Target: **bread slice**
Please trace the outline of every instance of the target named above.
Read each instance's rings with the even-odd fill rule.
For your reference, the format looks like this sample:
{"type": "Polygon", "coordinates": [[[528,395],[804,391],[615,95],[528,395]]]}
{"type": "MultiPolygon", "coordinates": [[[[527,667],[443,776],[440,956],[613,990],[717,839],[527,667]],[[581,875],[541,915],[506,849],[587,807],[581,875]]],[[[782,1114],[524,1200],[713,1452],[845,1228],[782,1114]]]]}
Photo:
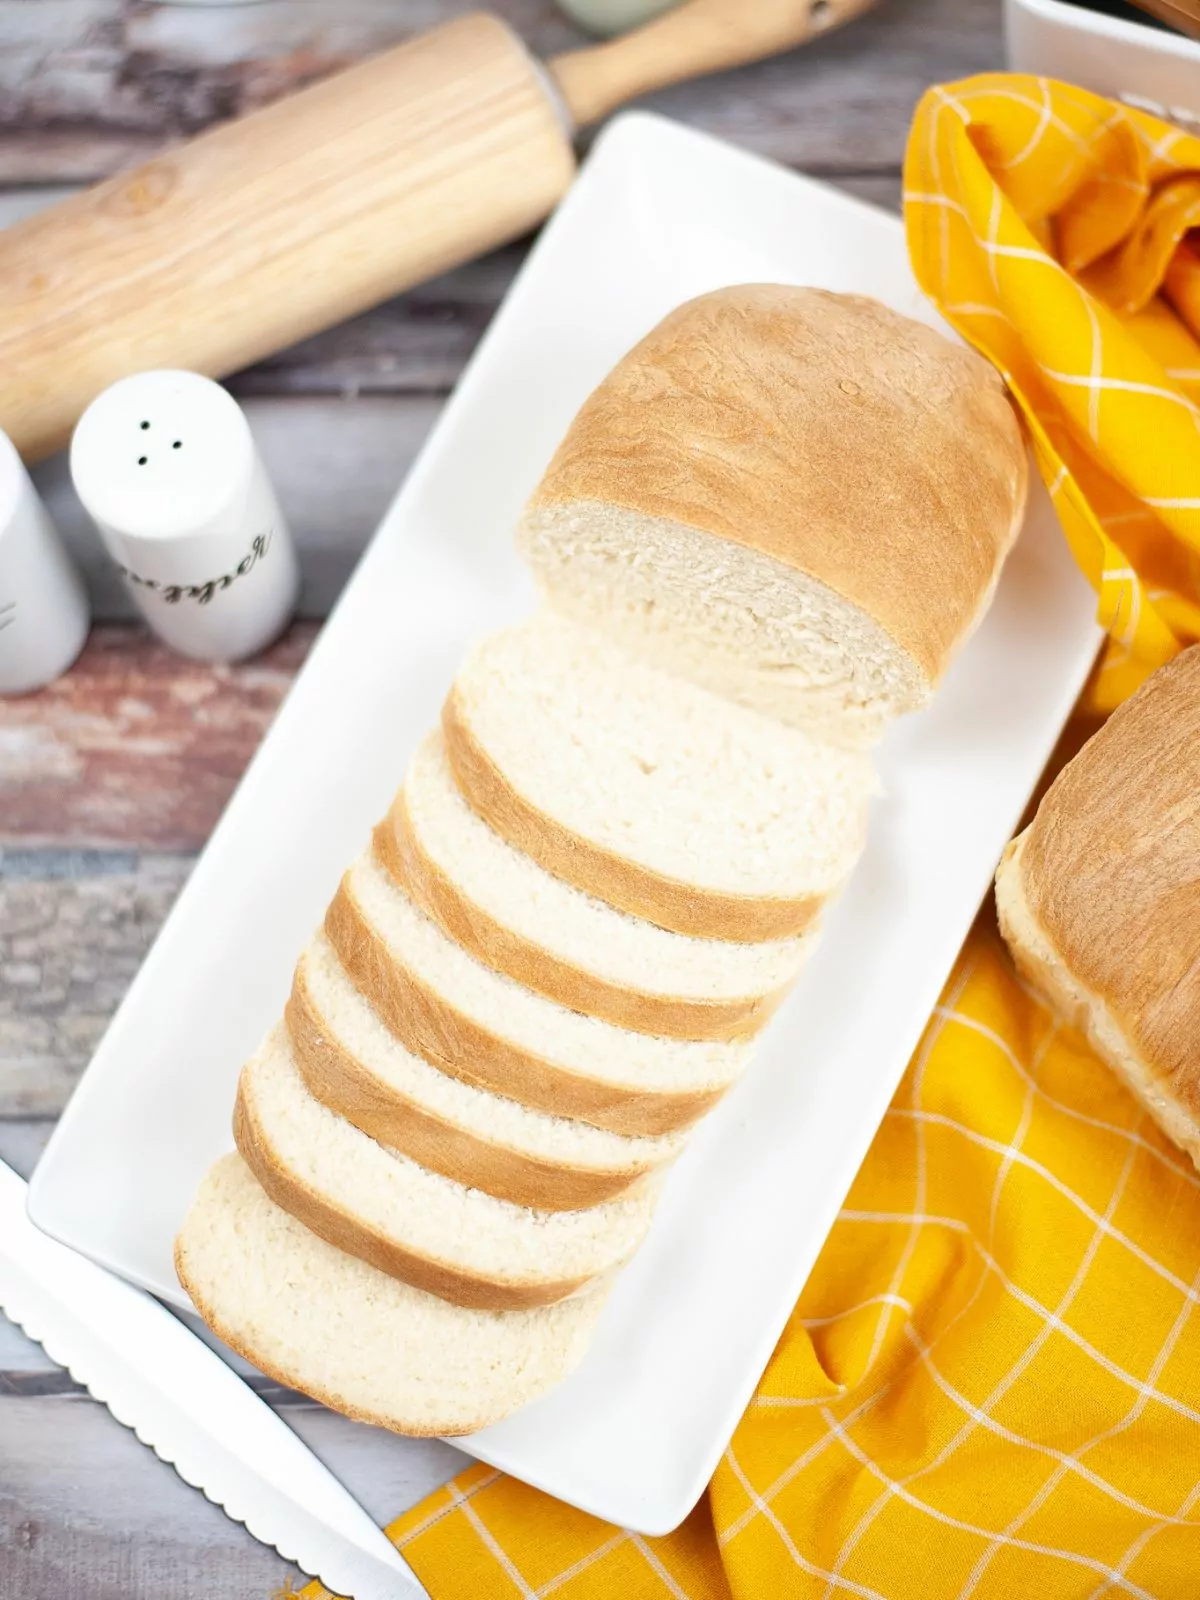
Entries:
{"type": "Polygon", "coordinates": [[[680,306],[627,355],[584,404],[553,459],[519,527],[518,544],[553,606],[764,713],[858,744],[876,738],[891,716],[923,704],[985,609],[1023,517],[1028,461],[1019,425],[998,374],[980,356],[869,298],[763,283],[722,289],[680,306]]]}
{"type": "Polygon", "coordinates": [[[375,831],[375,854],[407,892],[454,939],[488,965],[565,1006],[641,1032],[697,1039],[728,1039],[756,1032],[769,1018],[815,944],[815,934],[758,944],[689,938],[618,910],[552,875],[489,828],[465,802],[447,762],[441,736],[435,733],[418,748],[390,816],[375,831]]]}
{"type": "Polygon", "coordinates": [[[318,933],[298,963],[285,1015],[294,1058],[311,1094],[376,1140],[394,1148],[433,1171],[506,1201],[544,1211],[581,1209],[615,1198],[676,1157],[686,1141],[683,1132],[650,1137],[628,1137],[573,1120],[548,1115],[450,1076],[407,1050],[388,1030],[345,973],[324,933],[318,933]]]}
{"type": "Polygon", "coordinates": [[[1059,774],[1043,798],[1033,822],[1007,850],[996,880],[1000,927],[1017,965],[1060,1015],[1085,1032],[1093,1047],[1146,1107],[1168,1136],[1200,1165],[1200,647],[1193,647],[1156,672],[1059,774]]]}
{"type": "Polygon", "coordinates": [[[352,1418],[413,1436],[467,1434],[501,1419],[561,1381],[580,1361],[605,1297],[605,1288],[532,1310],[497,1312],[458,1307],[406,1284],[327,1244],[268,1198],[238,1155],[218,1160],[202,1182],[177,1239],[174,1255],[178,1277],[201,1317],[226,1344],[275,1381],[297,1389],[352,1418]]]}
{"type": "Polygon", "coordinates": [[[547,611],[520,626],[487,638],[468,653],[442,714],[447,756],[462,793],[487,824],[552,874],[628,913],[689,937],[754,942],[789,938],[808,928],[847,877],[862,848],[872,775],[867,757],[831,747],[740,707],[690,683],[634,661],[609,641],[547,611]]]}
{"type": "Polygon", "coordinates": [[[286,1030],[279,1026],[241,1072],[234,1121],[237,1149],[269,1196],[329,1243],[420,1289],[460,1305],[492,1310],[526,1308],[563,1299],[628,1258],[646,1233],[656,1195],[646,1184],[633,1196],[584,1210],[547,1212],[516,1206],[430,1171],[373,1140],[310,1095],[292,1057],[286,1030]]]}
{"type": "Polygon", "coordinates": [[[410,1051],[456,1077],[532,1107],[632,1136],[659,1135],[689,1126],[711,1107],[743,1070],[751,1055],[749,1042],[682,1041],[637,1034],[559,1006],[479,962],[419,910],[371,855],[364,855],[347,872],[326,916],[325,931],[344,969],[393,1034],[410,1051]]]}

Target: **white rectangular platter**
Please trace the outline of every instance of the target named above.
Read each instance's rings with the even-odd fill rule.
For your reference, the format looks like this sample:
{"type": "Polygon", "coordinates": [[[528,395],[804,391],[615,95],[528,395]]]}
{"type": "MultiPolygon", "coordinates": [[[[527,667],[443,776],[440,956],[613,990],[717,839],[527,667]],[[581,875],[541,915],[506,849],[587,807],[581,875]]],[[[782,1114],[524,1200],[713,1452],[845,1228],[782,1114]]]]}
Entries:
{"type": "MultiPolygon", "coordinates": [[[[865,292],[936,325],[911,276],[898,219],[653,116],[626,115],[601,138],[576,186],[534,250],[264,742],[65,1113],[32,1182],[31,1215],[45,1230],[166,1298],[184,1304],[171,1265],[172,1238],[203,1169],[228,1146],[237,1069],[283,1005],[294,960],[350,858],[390,799],[415,743],[434,720],[462,649],[474,635],[519,616],[532,597],[511,549],[510,528],[575,409],[614,361],[676,303],[727,282],[777,280],[865,292]]],[[[652,1534],[677,1525],[701,1492],[753,1389],[868,1146],[1097,648],[1092,595],[1071,562],[1042,488],[986,621],[956,664],[933,707],[894,731],[880,753],[886,795],[875,804],[869,849],[794,997],[770,1029],[753,1071],[703,1127],[672,1175],[649,1241],[617,1284],[589,1356],[573,1379],[521,1414],[464,1442],[466,1450],[606,1519],[652,1534]]]]}

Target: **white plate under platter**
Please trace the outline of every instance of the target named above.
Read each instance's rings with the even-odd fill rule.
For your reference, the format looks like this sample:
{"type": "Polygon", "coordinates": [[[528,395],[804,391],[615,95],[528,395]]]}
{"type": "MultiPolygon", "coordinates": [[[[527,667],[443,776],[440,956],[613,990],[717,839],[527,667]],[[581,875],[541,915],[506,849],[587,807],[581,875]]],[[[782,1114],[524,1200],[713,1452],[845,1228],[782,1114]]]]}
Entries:
{"type": "MultiPolygon", "coordinates": [[[[527,262],[272,727],[63,1116],[30,1186],[31,1216],[48,1232],[168,1299],[186,1305],[171,1268],[172,1237],[204,1168],[227,1147],[237,1069],[283,1005],[294,960],[348,862],[397,787],[409,754],[435,717],[459,656],[470,638],[520,615],[532,598],[508,538],[514,520],[577,406],[613,362],[669,309],[690,296],[730,282],[776,280],[863,292],[939,326],[912,279],[899,221],[823,186],[656,117],[632,113],[611,125],[527,262]]],[[[649,1240],[618,1282],[585,1363],[565,1385],[510,1420],[461,1442],[467,1450],[605,1519],[651,1534],[676,1526],[701,1493],[757,1381],[869,1144],[1097,648],[1093,596],[1071,562],[1041,486],[988,618],[951,671],[932,708],[894,729],[879,753],[886,794],[875,804],[869,848],[795,994],[767,1033],[756,1066],[701,1129],[671,1176],[649,1240]]]]}

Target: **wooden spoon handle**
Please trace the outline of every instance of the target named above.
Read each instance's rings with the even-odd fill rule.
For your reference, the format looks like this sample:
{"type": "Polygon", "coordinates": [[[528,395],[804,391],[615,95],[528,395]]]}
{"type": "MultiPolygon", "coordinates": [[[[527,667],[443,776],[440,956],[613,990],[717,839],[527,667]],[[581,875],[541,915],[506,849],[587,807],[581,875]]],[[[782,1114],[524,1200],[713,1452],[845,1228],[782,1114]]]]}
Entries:
{"type": "Polygon", "coordinates": [[[690,0],[682,6],[611,42],[559,55],[547,63],[576,126],[590,126],[633,98],[665,86],[761,59],[798,46],[813,36],[836,27],[869,8],[875,0],[690,0]]]}

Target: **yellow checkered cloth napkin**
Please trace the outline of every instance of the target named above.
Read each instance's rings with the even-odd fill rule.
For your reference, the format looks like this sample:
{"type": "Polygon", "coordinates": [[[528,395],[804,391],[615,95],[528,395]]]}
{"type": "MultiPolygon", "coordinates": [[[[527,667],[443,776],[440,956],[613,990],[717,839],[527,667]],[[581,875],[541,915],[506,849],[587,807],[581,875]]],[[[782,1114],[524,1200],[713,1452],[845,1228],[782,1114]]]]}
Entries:
{"type": "Polygon", "coordinates": [[[1200,1590],[1200,1179],[1079,1040],[1020,989],[993,925],[974,932],[748,1411],[696,1512],[670,1537],[644,1538],[600,1522],[489,1468],[475,1465],[388,1529],[435,1600],[541,1600],[768,1600],[849,1595],[881,1600],[1061,1600],[1120,1595],[1191,1600],[1200,1590]]]}
{"type": "MultiPolygon", "coordinates": [[[[1121,1595],[1187,1600],[1200,1595],[1200,1178],[1086,1048],[1019,985],[987,914],[971,937],[758,1390],[700,1505],[676,1534],[650,1540],[601,1523],[490,1469],[475,1465],[388,1530],[436,1600],[558,1596],[558,1600],[766,1600],[853,1595],[870,1600],[1078,1600],[1121,1595]]],[[[1074,551],[1096,585],[1114,643],[1097,680],[1101,702],[1111,706],[1200,627],[1194,556],[1200,523],[1200,349],[1181,317],[1200,328],[1200,268],[1178,239],[1200,205],[1200,140],[1069,87],[999,75],[933,91],[918,109],[906,169],[910,242],[919,278],[949,318],[1012,379],[1074,551]],[[1178,315],[1153,293],[1165,274],[1178,315]]]]}
{"type": "Polygon", "coordinates": [[[905,162],[905,204],[910,254],[919,283],[949,321],[1003,372],[1024,413],[1039,462],[1076,559],[1099,593],[1099,619],[1112,638],[1093,690],[1097,704],[1109,710],[1182,645],[1200,636],[1200,256],[1186,233],[1200,224],[1200,139],[1163,121],[1066,84],[1017,75],[993,74],[930,90],[917,109],[905,162]]]}

